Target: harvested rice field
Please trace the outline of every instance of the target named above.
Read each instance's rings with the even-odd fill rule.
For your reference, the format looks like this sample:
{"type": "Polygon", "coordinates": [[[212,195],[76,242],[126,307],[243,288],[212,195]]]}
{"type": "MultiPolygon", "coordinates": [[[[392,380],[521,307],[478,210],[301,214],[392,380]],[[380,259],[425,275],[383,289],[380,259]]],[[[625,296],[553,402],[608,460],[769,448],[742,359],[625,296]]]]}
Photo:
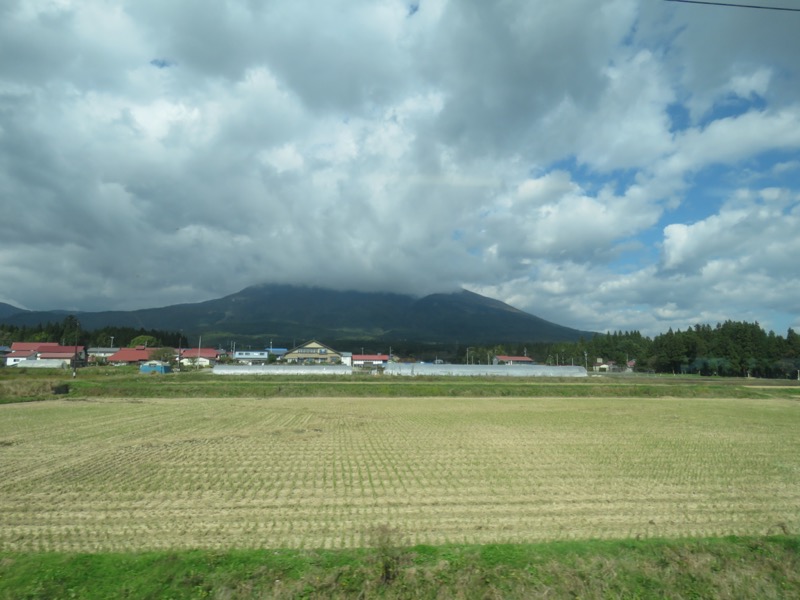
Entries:
{"type": "Polygon", "coordinates": [[[375,532],[388,526],[407,544],[536,542],[553,540],[780,534],[800,531],[800,404],[792,399],[580,398],[209,398],[53,400],[0,406],[0,551],[122,552],[159,549],[336,548],[369,546],[375,532]]]}

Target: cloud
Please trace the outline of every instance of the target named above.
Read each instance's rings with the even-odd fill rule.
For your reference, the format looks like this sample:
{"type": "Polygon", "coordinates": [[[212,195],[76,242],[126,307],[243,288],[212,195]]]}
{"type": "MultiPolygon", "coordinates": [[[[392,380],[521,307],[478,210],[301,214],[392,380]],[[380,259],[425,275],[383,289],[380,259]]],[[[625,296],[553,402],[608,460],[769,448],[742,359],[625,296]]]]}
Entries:
{"type": "Polygon", "coordinates": [[[791,268],[794,252],[800,250],[800,244],[791,234],[800,224],[800,194],[787,190],[768,188],[757,192],[750,190],[741,190],[721,207],[718,213],[692,224],[671,224],[664,229],[663,266],[668,270],[697,271],[707,269],[711,272],[722,272],[736,278],[736,273],[756,269],[763,273],[770,272],[773,277],[780,277],[780,272],[791,268]]]}
{"type": "Polygon", "coordinates": [[[598,170],[644,168],[673,149],[673,141],[667,109],[675,100],[675,94],[655,57],[649,51],[641,51],[605,69],[606,86],[598,104],[591,112],[573,116],[584,123],[578,141],[578,159],[598,170]]]}
{"type": "Polygon", "coordinates": [[[164,58],[156,58],[151,60],[149,64],[159,69],[170,68],[168,67],[176,66],[174,62],[164,58]]]}
{"type": "Polygon", "coordinates": [[[0,55],[20,58],[0,62],[0,278],[3,295],[31,308],[129,309],[214,298],[263,281],[421,294],[464,287],[488,293],[553,321],[589,330],[640,329],[648,333],[714,319],[753,318],[780,329],[798,322],[796,278],[789,257],[796,249],[800,151],[800,107],[796,98],[798,39],[788,18],[636,0],[490,3],[449,1],[327,2],[311,11],[295,2],[234,0],[197,9],[194,2],[52,2],[21,0],[0,7],[0,55]]]}

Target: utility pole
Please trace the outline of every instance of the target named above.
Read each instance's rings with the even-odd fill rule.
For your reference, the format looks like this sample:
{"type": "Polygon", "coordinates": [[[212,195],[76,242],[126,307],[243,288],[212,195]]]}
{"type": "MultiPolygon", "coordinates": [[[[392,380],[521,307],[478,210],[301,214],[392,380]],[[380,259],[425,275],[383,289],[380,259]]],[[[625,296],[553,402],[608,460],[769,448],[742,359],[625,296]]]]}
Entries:
{"type": "Polygon", "coordinates": [[[75,378],[77,374],[78,358],[78,342],[80,323],[76,320],[77,325],[75,333],[75,341],[73,363],[73,368],[72,377],[75,378]]]}

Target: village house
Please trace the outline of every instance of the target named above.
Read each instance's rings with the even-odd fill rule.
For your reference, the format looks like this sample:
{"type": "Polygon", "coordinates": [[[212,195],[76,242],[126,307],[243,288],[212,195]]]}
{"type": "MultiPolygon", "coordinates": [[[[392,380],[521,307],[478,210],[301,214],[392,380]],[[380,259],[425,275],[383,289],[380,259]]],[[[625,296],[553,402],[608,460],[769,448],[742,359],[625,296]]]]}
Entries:
{"type": "Polygon", "coordinates": [[[31,363],[35,362],[40,363],[35,366],[62,367],[76,366],[85,364],[86,354],[84,346],[62,346],[54,342],[14,342],[11,347],[11,351],[6,357],[6,366],[33,366],[31,363]]]}
{"type": "Polygon", "coordinates": [[[121,349],[118,347],[90,347],[87,351],[88,359],[89,363],[102,363],[107,362],[110,357],[121,349]]]}
{"type": "Polygon", "coordinates": [[[596,372],[605,373],[618,373],[622,372],[629,373],[634,371],[636,364],[636,359],[626,361],[625,363],[619,364],[615,361],[611,360],[605,360],[601,358],[597,358],[592,370],[596,372]]]}
{"type": "Polygon", "coordinates": [[[352,354],[352,366],[355,367],[369,368],[376,367],[385,367],[388,363],[390,358],[388,354],[352,354]]]}
{"type": "Polygon", "coordinates": [[[620,370],[615,361],[611,360],[605,360],[598,356],[592,369],[595,372],[607,373],[612,372],[618,371],[620,370]]]}
{"type": "Polygon", "coordinates": [[[287,352],[282,359],[287,363],[300,364],[340,364],[342,361],[342,354],[315,340],[312,340],[287,352]]]}
{"type": "Polygon", "coordinates": [[[150,360],[150,354],[157,348],[149,348],[145,346],[137,346],[134,348],[122,348],[108,357],[108,363],[119,366],[124,365],[139,365],[150,360]]]}
{"type": "Polygon", "coordinates": [[[494,365],[504,364],[507,365],[532,365],[536,363],[531,357],[525,356],[498,355],[494,357],[493,362],[494,365]]]}
{"type": "Polygon", "coordinates": [[[13,350],[5,356],[6,366],[15,366],[24,361],[35,361],[37,357],[37,354],[35,350],[13,350]]]}
{"type": "Polygon", "coordinates": [[[82,365],[86,363],[86,354],[84,346],[50,346],[42,348],[38,351],[38,360],[61,360],[68,364],[73,364],[73,366],[82,365]]]}
{"type": "Polygon", "coordinates": [[[266,364],[269,360],[270,354],[268,350],[237,350],[233,352],[232,359],[236,362],[247,365],[253,365],[266,364]]]}
{"type": "Polygon", "coordinates": [[[23,361],[32,360],[36,360],[38,356],[38,347],[55,347],[59,345],[54,342],[13,342],[10,349],[12,351],[6,355],[6,366],[14,366],[23,361]]]}
{"type": "Polygon", "coordinates": [[[213,348],[190,348],[180,350],[179,361],[180,365],[190,367],[210,367],[217,363],[220,356],[220,351],[213,348]]]}

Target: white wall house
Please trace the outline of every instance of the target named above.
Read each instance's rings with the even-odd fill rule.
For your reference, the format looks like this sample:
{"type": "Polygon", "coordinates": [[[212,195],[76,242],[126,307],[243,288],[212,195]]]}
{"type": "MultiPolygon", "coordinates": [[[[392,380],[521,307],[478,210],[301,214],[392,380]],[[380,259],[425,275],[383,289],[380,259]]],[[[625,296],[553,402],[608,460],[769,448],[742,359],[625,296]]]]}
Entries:
{"type": "Polygon", "coordinates": [[[258,364],[264,364],[268,362],[270,354],[268,350],[238,350],[233,353],[233,360],[241,364],[251,365],[258,364]]]}
{"type": "Polygon", "coordinates": [[[386,366],[389,361],[389,355],[385,354],[354,354],[352,357],[352,367],[373,367],[386,366]]]}

